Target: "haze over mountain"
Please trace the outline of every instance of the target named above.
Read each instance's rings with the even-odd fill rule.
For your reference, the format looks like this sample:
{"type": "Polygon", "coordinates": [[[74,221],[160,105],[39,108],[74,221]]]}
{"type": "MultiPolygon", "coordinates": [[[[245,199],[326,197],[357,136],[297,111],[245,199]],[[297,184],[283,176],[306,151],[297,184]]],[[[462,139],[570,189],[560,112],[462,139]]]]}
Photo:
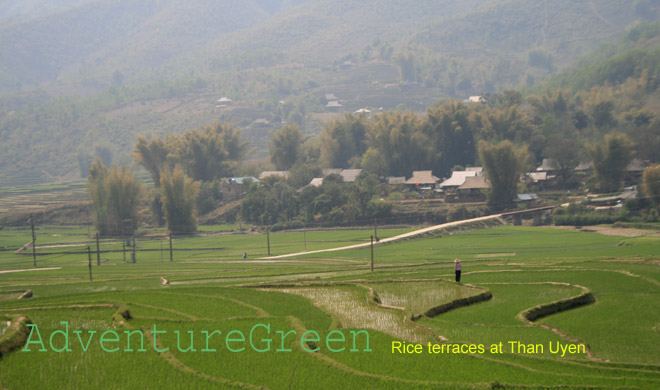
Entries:
{"type": "Polygon", "coordinates": [[[71,177],[77,175],[76,153],[106,143],[119,161],[129,155],[136,134],[181,132],[224,117],[246,129],[246,138],[262,150],[269,131],[296,114],[307,134],[317,133],[324,108],[324,93],[334,92],[350,110],[364,106],[392,108],[400,104],[418,110],[440,98],[463,98],[470,95],[532,85],[573,64],[580,56],[615,38],[640,21],[657,18],[659,1],[623,2],[615,0],[585,1],[471,0],[406,1],[350,0],[197,0],[185,2],[170,0],[146,0],[138,2],[123,0],[8,0],[0,8],[0,130],[1,172],[34,172],[71,177]],[[215,107],[215,99],[227,95],[244,100],[240,109],[223,110],[215,107]],[[264,118],[271,124],[266,128],[250,128],[254,120],[264,118]],[[283,111],[277,105],[279,101],[291,102],[295,109],[283,111]],[[45,157],[34,160],[35,152],[45,157]],[[402,82],[404,87],[389,87],[402,82]]]}

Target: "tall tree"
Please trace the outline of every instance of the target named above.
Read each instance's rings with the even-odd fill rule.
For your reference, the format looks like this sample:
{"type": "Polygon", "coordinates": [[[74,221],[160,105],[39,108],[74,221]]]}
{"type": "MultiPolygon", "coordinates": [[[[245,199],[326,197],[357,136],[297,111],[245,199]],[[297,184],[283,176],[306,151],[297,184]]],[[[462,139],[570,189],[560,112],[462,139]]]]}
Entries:
{"type": "Polygon", "coordinates": [[[217,123],[214,125],[216,133],[220,134],[223,140],[224,146],[227,151],[229,160],[232,162],[232,169],[234,169],[239,162],[245,159],[249,151],[249,142],[243,140],[242,142],[240,129],[234,127],[232,123],[217,123]]]}
{"type": "Polygon", "coordinates": [[[606,192],[610,192],[618,190],[621,186],[625,177],[625,173],[626,168],[633,158],[633,143],[625,134],[617,133],[611,133],[606,135],[602,142],[591,144],[588,148],[589,155],[592,158],[597,189],[606,192]]]}
{"type": "Polygon", "coordinates": [[[248,143],[240,142],[240,132],[229,124],[216,124],[198,129],[188,131],[172,140],[172,158],[181,165],[187,174],[195,180],[204,181],[209,181],[233,175],[240,160],[244,158],[248,143]]]}
{"type": "Polygon", "coordinates": [[[563,183],[566,183],[572,175],[574,169],[578,164],[578,148],[574,141],[563,136],[554,136],[549,139],[549,144],[544,151],[546,157],[554,160],[559,169],[561,178],[563,183]]]}
{"type": "Polygon", "coordinates": [[[456,165],[472,165],[475,161],[476,148],[475,141],[475,126],[470,116],[470,111],[467,105],[457,101],[453,101],[427,110],[427,117],[425,123],[424,130],[433,145],[432,155],[430,159],[430,168],[439,176],[445,176],[449,174],[451,168],[456,165]]]}
{"type": "Polygon", "coordinates": [[[394,58],[395,63],[399,70],[400,76],[401,81],[408,82],[412,82],[416,81],[416,71],[414,57],[412,53],[408,53],[406,54],[402,53],[398,53],[394,58]]]}
{"type": "Polygon", "coordinates": [[[482,140],[479,143],[479,156],[484,168],[485,174],[491,185],[491,189],[489,193],[489,203],[492,208],[496,210],[505,209],[512,206],[517,193],[517,187],[521,176],[526,170],[529,157],[529,153],[526,146],[518,147],[514,146],[510,141],[506,140],[496,144],[490,144],[482,140]]]}
{"type": "Polygon", "coordinates": [[[656,207],[660,207],[660,165],[654,165],[656,166],[648,167],[645,169],[643,174],[642,185],[644,193],[656,207]]]}
{"type": "Polygon", "coordinates": [[[320,158],[325,167],[334,168],[349,168],[355,158],[361,158],[367,148],[366,141],[368,122],[364,115],[355,115],[348,113],[342,119],[338,119],[325,123],[321,132],[320,139],[321,154],[320,158]]]}
{"type": "Polygon", "coordinates": [[[428,167],[430,158],[433,154],[433,146],[428,136],[423,132],[422,123],[415,113],[411,112],[400,113],[392,111],[378,115],[368,130],[368,141],[369,147],[377,150],[386,162],[388,174],[398,176],[409,176],[413,170],[424,169],[428,167]]]}
{"type": "Polygon", "coordinates": [[[139,207],[144,191],[140,182],[135,179],[132,171],[125,166],[118,168],[114,165],[110,171],[98,158],[92,164],[88,178],[88,185],[95,212],[97,229],[101,235],[117,235],[132,234],[139,224],[139,207]]]}
{"type": "Polygon", "coordinates": [[[106,206],[107,198],[106,194],[105,181],[108,175],[108,169],[98,157],[91,165],[88,171],[88,188],[94,210],[96,227],[100,234],[105,235],[106,234],[106,206]]]}
{"type": "Polygon", "coordinates": [[[139,207],[143,196],[144,190],[141,184],[135,177],[132,170],[124,166],[120,168],[113,166],[106,180],[108,228],[111,234],[117,234],[121,231],[124,234],[132,234],[138,226],[140,221],[139,212],[139,207]]]}
{"type": "Polygon", "coordinates": [[[285,126],[273,134],[272,138],[269,144],[270,156],[271,162],[276,166],[278,170],[288,170],[295,164],[298,159],[300,154],[303,137],[297,124],[294,123],[290,125],[285,126]]]}
{"type": "Polygon", "coordinates": [[[160,187],[160,173],[167,161],[169,150],[166,144],[163,140],[152,135],[151,141],[143,136],[138,136],[133,155],[137,162],[144,167],[151,176],[155,187],[160,187]]]}
{"type": "Polygon", "coordinates": [[[167,168],[161,172],[161,186],[163,193],[162,199],[164,212],[167,225],[169,231],[176,234],[188,234],[196,232],[197,228],[196,202],[200,189],[200,184],[191,178],[186,178],[182,168],[177,165],[172,172],[167,168]]]}

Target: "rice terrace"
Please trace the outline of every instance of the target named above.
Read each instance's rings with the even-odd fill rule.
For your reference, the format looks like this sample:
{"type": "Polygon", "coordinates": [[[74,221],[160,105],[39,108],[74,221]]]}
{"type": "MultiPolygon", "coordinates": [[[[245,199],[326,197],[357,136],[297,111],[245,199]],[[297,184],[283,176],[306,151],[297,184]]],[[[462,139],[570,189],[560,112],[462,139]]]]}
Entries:
{"type": "Polygon", "coordinates": [[[504,218],[493,218],[458,228],[439,229],[398,240],[386,240],[415,230],[419,227],[378,229],[382,241],[374,245],[374,266],[371,270],[371,245],[326,252],[322,250],[370,242],[368,230],[322,230],[244,233],[237,225],[206,226],[195,236],[173,238],[171,253],[167,236],[155,229],[138,243],[133,263],[131,247],[124,253],[121,239],[101,239],[97,260],[96,242],[85,227],[42,227],[37,230],[36,269],[31,249],[18,250],[31,239],[29,229],[0,229],[0,316],[2,320],[0,387],[8,389],[31,388],[265,388],[277,389],[344,388],[445,388],[468,389],[511,388],[590,388],[652,389],[660,387],[660,239],[656,235],[625,237],[547,227],[509,226],[504,218]],[[462,258],[464,274],[461,285],[453,281],[453,258],[462,258]]]}

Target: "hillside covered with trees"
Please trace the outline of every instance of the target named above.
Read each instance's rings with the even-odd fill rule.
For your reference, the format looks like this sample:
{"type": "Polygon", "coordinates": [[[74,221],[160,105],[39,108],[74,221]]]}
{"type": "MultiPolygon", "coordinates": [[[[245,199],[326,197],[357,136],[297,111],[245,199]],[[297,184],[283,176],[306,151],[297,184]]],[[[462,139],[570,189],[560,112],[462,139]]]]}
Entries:
{"type": "MultiPolygon", "coordinates": [[[[550,94],[569,87],[574,91],[563,93],[571,109],[589,115],[601,101],[584,101],[588,89],[604,82],[592,73],[607,61],[618,79],[605,82],[620,84],[625,80],[642,77],[638,69],[617,71],[621,61],[642,64],[650,81],[654,80],[654,27],[632,27],[658,14],[658,2],[643,0],[629,3],[605,0],[589,2],[454,1],[398,3],[311,0],[301,1],[256,0],[242,3],[198,1],[184,5],[169,1],[134,3],[80,0],[54,4],[46,1],[12,2],[2,13],[0,69],[0,164],[3,183],[55,181],[85,176],[85,167],[102,151],[115,162],[129,162],[136,135],[155,133],[163,137],[218,122],[233,122],[253,148],[248,160],[266,158],[271,134],[294,121],[305,139],[319,137],[326,123],[363,107],[375,112],[408,109],[425,116],[426,108],[445,98],[462,100],[469,95],[501,94],[508,90],[521,90],[526,104],[528,93],[544,96],[542,81],[575,63],[577,58],[604,43],[608,44],[580,63],[581,72],[593,72],[579,77],[593,80],[591,85],[553,79],[550,94]],[[612,39],[624,32],[627,41],[616,45],[612,39]],[[340,109],[326,107],[335,95],[340,109]],[[230,97],[230,105],[216,102],[222,97],[230,97]]],[[[542,157],[542,148],[538,132],[542,113],[524,109],[537,128],[525,136],[536,159],[542,157]]],[[[619,124],[625,110],[616,106],[611,110],[619,124]]],[[[545,139],[552,131],[547,123],[540,126],[545,139]]],[[[446,173],[448,162],[445,158],[436,169],[446,173]]],[[[602,128],[606,115],[594,124],[602,128]]],[[[521,107],[508,113],[516,116],[521,107]]],[[[606,101],[599,109],[608,111],[606,101]]]]}

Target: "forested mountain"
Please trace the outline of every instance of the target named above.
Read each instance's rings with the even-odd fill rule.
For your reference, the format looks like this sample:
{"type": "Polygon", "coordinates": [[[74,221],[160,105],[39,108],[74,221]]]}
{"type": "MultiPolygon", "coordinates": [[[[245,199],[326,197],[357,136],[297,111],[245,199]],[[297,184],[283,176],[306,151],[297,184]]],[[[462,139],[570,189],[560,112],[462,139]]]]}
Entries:
{"type": "MultiPolygon", "coordinates": [[[[102,0],[88,2],[64,11],[5,26],[0,32],[2,67],[7,77],[18,83],[49,82],[68,75],[84,78],[95,70],[108,71],[112,69],[125,72],[145,72],[164,65],[184,53],[199,49],[220,35],[252,26],[268,18],[268,12],[254,1],[222,1],[202,0],[181,2],[177,1],[148,0],[138,2],[123,0],[102,0]]],[[[106,82],[99,74],[92,75],[106,82]]]]}
{"type": "MultiPolygon", "coordinates": [[[[31,174],[38,180],[78,176],[80,156],[92,154],[100,146],[118,161],[127,160],[137,135],[154,132],[160,135],[175,134],[220,120],[232,120],[262,155],[271,133],[285,122],[297,122],[306,135],[317,135],[328,114],[326,93],[335,93],[347,112],[363,107],[391,109],[397,106],[421,111],[436,100],[528,88],[571,66],[581,56],[627,32],[643,20],[658,19],[659,0],[618,1],[614,0],[587,1],[465,0],[416,1],[294,0],[196,0],[192,1],[148,0],[137,2],[122,0],[9,0],[0,7],[0,176],[31,174]],[[224,95],[240,101],[228,108],[216,107],[216,100],[224,95]]],[[[652,64],[658,42],[641,33],[636,39],[627,34],[627,45],[639,48],[637,54],[630,54],[632,63],[652,64]]],[[[605,45],[572,72],[597,72],[598,63],[612,61],[622,50],[605,45]]],[[[556,87],[579,86],[562,76],[552,81],[556,87]]]]}

